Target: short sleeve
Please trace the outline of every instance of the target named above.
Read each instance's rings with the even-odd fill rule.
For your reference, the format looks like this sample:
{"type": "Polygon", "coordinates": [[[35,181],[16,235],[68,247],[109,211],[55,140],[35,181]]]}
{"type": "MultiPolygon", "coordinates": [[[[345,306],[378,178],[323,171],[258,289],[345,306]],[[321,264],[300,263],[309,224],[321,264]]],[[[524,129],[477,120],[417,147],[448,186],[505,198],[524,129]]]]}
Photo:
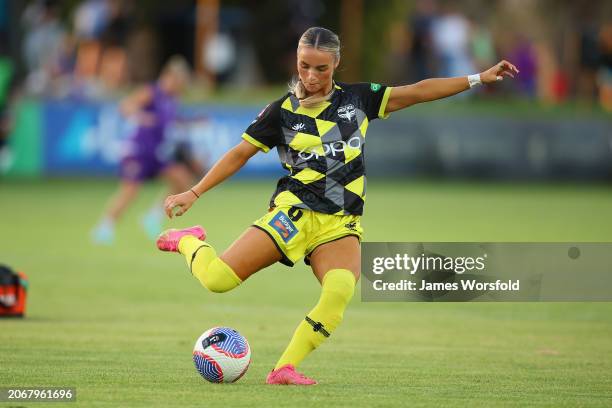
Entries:
{"type": "Polygon", "coordinates": [[[280,103],[277,101],[266,106],[249,126],[243,134],[242,138],[261,150],[266,153],[279,144],[280,136],[280,103]]]}
{"type": "Polygon", "coordinates": [[[392,87],[387,86],[374,83],[359,83],[354,85],[354,90],[358,95],[368,119],[371,120],[379,118],[385,119],[390,115],[384,114],[392,87]]]}

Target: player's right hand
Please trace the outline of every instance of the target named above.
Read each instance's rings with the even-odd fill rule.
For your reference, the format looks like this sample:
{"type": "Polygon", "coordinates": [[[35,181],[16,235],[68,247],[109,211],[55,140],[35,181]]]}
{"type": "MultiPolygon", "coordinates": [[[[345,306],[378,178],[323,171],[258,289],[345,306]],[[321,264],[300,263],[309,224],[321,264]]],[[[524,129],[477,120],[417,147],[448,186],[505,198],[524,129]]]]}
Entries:
{"type": "Polygon", "coordinates": [[[164,210],[169,218],[173,218],[174,215],[179,216],[183,215],[193,204],[193,203],[197,198],[191,191],[187,191],[176,195],[171,195],[166,198],[164,202],[164,210]]]}

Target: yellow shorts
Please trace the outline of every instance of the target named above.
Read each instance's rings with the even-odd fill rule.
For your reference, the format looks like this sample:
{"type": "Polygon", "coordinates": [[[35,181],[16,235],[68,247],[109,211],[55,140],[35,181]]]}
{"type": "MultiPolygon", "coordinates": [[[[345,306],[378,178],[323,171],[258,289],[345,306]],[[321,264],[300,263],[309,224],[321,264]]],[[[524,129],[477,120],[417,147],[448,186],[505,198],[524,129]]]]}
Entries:
{"type": "Polygon", "coordinates": [[[363,230],[360,224],[360,215],[338,215],[326,214],[300,208],[280,206],[272,209],[265,215],[254,222],[253,226],[266,232],[271,238],[283,256],[280,262],[291,267],[302,257],[306,257],[305,262],[309,265],[309,255],[320,245],[348,236],[355,236],[361,241],[363,230]]]}

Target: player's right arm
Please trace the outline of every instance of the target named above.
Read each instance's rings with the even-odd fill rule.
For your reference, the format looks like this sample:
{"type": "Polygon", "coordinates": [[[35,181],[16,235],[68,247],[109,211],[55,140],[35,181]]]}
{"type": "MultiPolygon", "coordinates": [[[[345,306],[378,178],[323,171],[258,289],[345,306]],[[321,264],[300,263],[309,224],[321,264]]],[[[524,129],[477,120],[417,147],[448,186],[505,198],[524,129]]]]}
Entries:
{"type": "Polygon", "coordinates": [[[259,151],[268,152],[279,143],[280,135],[280,119],[281,99],[270,104],[263,109],[242,135],[243,141],[227,152],[193,188],[180,194],[170,196],[165,200],[164,207],[167,216],[172,218],[173,208],[180,207],[175,215],[179,216],[185,213],[200,196],[238,171],[252,157],[259,151]]]}
{"type": "Polygon", "coordinates": [[[259,149],[249,142],[242,141],[223,156],[222,156],[198,183],[188,191],[167,197],[164,204],[165,211],[169,218],[173,218],[172,209],[178,207],[179,209],[175,215],[180,216],[184,214],[193,204],[199,197],[234,174],[247,163],[247,161],[257,153],[259,149]]]}

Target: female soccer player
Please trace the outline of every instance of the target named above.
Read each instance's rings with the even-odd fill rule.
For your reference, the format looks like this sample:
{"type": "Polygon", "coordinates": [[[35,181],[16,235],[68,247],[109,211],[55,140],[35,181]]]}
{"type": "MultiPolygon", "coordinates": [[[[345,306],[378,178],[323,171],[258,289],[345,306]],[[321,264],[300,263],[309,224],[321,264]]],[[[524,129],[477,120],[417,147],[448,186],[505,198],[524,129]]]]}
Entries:
{"type": "Polygon", "coordinates": [[[276,146],[282,165],[290,173],[279,180],[276,190],[271,199],[269,212],[252,225],[220,257],[205,239],[205,230],[199,226],[178,230],[168,230],[159,237],[157,244],[160,250],[179,252],[184,255],[191,272],[205,287],[214,292],[225,292],[232,289],[256,272],[278,261],[290,266],[304,256],[323,288],[318,303],[298,326],[287,348],[267,378],[267,384],[311,385],[317,382],[295,371],[295,367],[327,338],[341,322],[345,308],[351,298],[360,275],[360,243],[362,232],[360,224],[366,189],[363,150],[366,131],[370,121],[415,104],[451,96],[482,83],[492,83],[519,72],[510,62],[502,61],[484,72],[466,77],[431,79],[400,87],[388,87],[373,83],[346,84],[333,82],[333,74],[340,61],[338,36],[324,28],[312,27],[302,35],[297,50],[297,69],[299,77],[286,95],[268,105],[242,135],[243,140],[220,159],[200,182],[188,191],[167,197],[164,209],[169,217],[184,214],[203,194],[235,173],[258,151],[267,152],[276,146]]]}
{"type": "MultiPolygon", "coordinates": [[[[112,199],[101,220],[93,231],[92,236],[95,243],[110,244],[114,238],[114,226],[120,217],[137,196],[143,182],[162,176],[169,183],[171,193],[178,193],[188,188],[192,182],[191,174],[185,165],[173,162],[167,153],[162,150],[166,129],[176,118],[177,103],[176,99],[188,82],[190,74],[188,64],[180,57],[172,57],[165,66],[157,82],[139,89],[122,101],[120,108],[123,114],[137,122],[138,128],[129,140],[128,153],[120,165],[121,182],[118,190],[112,199]]],[[[160,224],[164,212],[158,202],[143,219],[144,226],[150,236],[154,237],[161,231],[160,224]]]]}

